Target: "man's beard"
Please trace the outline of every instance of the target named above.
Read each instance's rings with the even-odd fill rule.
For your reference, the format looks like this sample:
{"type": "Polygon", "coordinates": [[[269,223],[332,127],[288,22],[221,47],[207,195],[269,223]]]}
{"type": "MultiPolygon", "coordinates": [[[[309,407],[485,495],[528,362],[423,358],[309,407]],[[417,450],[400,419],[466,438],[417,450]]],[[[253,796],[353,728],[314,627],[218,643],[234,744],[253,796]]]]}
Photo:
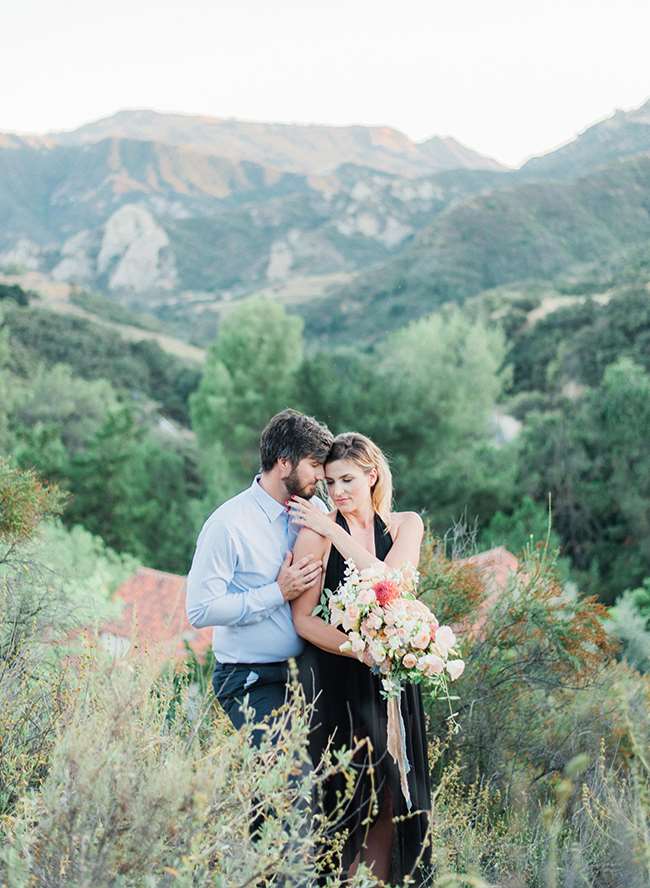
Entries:
{"type": "Polygon", "coordinates": [[[289,496],[297,495],[307,499],[309,499],[316,493],[316,483],[309,485],[302,485],[299,479],[297,469],[293,468],[290,473],[284,481],[289,496]]]}

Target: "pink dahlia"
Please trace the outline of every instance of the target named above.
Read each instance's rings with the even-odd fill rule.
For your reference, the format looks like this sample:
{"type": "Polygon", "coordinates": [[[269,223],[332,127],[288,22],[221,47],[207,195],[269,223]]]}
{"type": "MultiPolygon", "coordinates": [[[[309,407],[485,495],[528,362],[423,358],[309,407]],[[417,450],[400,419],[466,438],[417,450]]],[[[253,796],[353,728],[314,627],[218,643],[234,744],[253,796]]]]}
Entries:
{"type": "Polygon", "coordinates": [[[373,585],[373,589],[378,603],[383,607],[384,607],[399,597],[400,592],[398,587],[392,580],[382,580],[373,585]]]}

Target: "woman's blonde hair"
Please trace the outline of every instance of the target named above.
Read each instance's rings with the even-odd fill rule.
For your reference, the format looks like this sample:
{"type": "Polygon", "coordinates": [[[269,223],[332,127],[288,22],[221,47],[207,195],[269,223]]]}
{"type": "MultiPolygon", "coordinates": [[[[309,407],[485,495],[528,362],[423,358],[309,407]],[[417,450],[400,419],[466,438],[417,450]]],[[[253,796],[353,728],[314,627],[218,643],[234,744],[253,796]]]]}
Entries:
{"type": "Polygon", "coordinates": [[[393,495],[392,474],[387,460],[380,448],[370,439],[361,433],[353,432],[346,432],[336,436],[325,463],[343,459],[352,461],[366,472],[376,469],[377,479],[371,490],[371,498],[374,511],[381,517],[387,529],[389,529],[393,495]]]}

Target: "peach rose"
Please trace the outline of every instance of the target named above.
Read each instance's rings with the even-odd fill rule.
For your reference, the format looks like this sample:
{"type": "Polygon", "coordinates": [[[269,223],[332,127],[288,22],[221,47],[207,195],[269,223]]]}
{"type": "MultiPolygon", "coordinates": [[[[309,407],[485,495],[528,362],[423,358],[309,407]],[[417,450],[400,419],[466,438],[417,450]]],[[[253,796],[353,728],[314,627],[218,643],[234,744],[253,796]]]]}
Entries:
{"type": "Polygon", "coordinates": [[[402,665],[407,669],[414,669],[417,664],[417,657],[412,653],[407,653],[402,660],[402,665]]]}
{"type": "Polygon", "coordinates": [[[430,620],[433,615],[428,607],[424,603],[417,599],[404,599],[405,609],[409,615],[415,618],[430,620]]]}
{"type": "Polygon", "coordinates": [[[383,621],[380,615],[376,613],[371,612],[366,618],[366,620],[372,629],[379,629],[382,627],[383,621]]]}
{"type": "Polygon", "coordinates": [[[443,673],[444,667],[444,661],[435,655],[430,654],[422,657],[418,660],[417,666],[425,675],[430,676],[443,673]]]}
{"type": "Polygon", "coordinates": [[[425,650],[429,644],[431,636],[428,626],[423,626],[415,633],[411,639],[411,645],[418,650],[425,650]]]}
{"type": "Polygon", "coordinates": [[[357,602],[361,605],[365,606],[374,603],[376,599],[375,593],[372,588],[363,588],[359,593],[357,597],[357,602]]]}

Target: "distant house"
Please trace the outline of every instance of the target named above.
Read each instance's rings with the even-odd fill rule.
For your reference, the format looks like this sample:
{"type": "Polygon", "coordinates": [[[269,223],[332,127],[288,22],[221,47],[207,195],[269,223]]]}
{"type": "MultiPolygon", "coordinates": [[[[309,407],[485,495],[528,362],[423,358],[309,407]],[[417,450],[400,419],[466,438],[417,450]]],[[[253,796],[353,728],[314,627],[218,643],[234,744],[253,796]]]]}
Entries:
{"type": "Polygon", "coordinates": [[[471,625],[466,624],[457,628],[469,639],[479,636],[490,608],[507,585],[509,576],[517,570],[519,565],[518,559],[504,547],[500,546],[461,560],[458,563],[470,565],[477,569],[479,576],[487,594],[472,619],[471,625]]]}
{"type": "Polygon", "coordinates": [[[122,600],[123,606],[119,617],[100,626],[97,634],[102,647],[119,656],[131,651],[137,646],[142,649],[155,648],[166,657],[177,658],[186,656],[186,642],[199,659],[203,659],[211,646],[212,629],[195,629],[188,622],[185,611],[186,577],[142,567],[116,590],[115,597],[122,600]]]}
{"type": "MultiPolygon", "coordinates": [[[[211,646],[212,630],[208,628],[196,630],[189,624],[185,611],[186,577],[142,567],[116,590],[115,597],[122,600],[124,604],[119,618],[104,624],[98,630],[99,643],[117,657],[137,649],[155,648],[166,657],[180,658],[186,655],[186,642],[199,659],[203,659],[211,646]]],[[[475,635],[483,624],[486,612],[507,583],[509,574],[517,569],[518,561],[505,547],[497,547],[461,561],[476,567],[488,593],[471,627],[463,627],[475,635]]]]}

